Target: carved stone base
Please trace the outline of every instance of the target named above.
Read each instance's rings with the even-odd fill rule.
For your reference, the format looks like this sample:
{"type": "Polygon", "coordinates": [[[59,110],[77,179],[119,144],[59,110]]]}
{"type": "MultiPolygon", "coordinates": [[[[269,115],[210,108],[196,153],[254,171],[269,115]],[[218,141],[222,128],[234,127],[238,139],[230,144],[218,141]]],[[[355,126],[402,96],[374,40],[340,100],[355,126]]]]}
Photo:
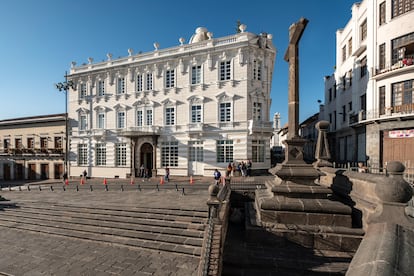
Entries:
{"type": "Polygon", "coordinates": [[[307,185],[318,185],[314,182],[318,177],[322,175],[322,173],[314,168],[311,164],[282,164],[276,174],[282,181],[282,182],[287,184],[292,183],[307,185]]]}
{"type": "Polygon", "coordinates": [[[303,158],[303,148],[307,140],[300,138],[293,138],[285,141],[284,142],[286,146],[286,151],[285,161],[280,165],[276,168],[275,173],[284,183],[290,182],[299,184],[310,185],[317,185],[313,182],[321,175],[321,172],[314,168],[313,165],[306,163],[303,158]]]}

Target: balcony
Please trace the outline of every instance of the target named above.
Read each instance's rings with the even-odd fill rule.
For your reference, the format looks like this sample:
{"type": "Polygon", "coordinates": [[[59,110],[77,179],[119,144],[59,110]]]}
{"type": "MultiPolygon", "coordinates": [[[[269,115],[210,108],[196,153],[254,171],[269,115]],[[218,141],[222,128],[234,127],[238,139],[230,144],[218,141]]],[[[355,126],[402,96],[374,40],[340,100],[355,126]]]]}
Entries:
{"type": "Polygon", "coordinates": [[[25,156],[29,157],[38,156],[47,156],[56,157],[63,156],[64,152],[62,148],[6,148],[1,151],[0,150],[0,155],[15,156],[25,156]]]}
{"type": "Polygon", "coordinates": [[[104,138],[106,136],[107,132],[107,130],[105,129],[92,129],[91,132],[91,136],[92,136],[98,139],[100,138],[104,138]]]}
{"type": "Polygon", "coordinates": [[[128,127],[127,129],[123,129],[119,131],[119,133],[120,135],[129,137],[134,136],[138,136],[155,135],[159,135],[160,131],[160,127],[158,126],[154,126],[150,125],[152,126],[142,126],[128,127]]]}
{"type": "Polygon", "coordinates": [[[248,123],[248,129],[250,134],[252,134],[256,132],[273,132],[273,123],[271,122],[265,121],[249,120],[248,123]]]}
{"type": "Polygon", "coordinates": [[[414,103],[410,103],[408,104],[398,105],[380,108],[381,109],[362,110],[356,113],[349,114],[349,126],[353,126],[370,122],[375,121],[383,121],[398,120],[414,116],[414,103]]]}
{"type": "Polygon", "coordinates": [[[349,116],[349,124],[350,126],[353,125],[360,123],[362,121],[366,120],[366,112],[365,110],[361,110],[357,113],[350,113],[349,116]]]}
{"type": "Polygon", "coordinates": [[[190,133],[196,133],[203,132],[204,128],[204,124],[202,123],[191,123],[187,125],[188,131],[190,133]]]}
{"type": "Polygon", "coordinates": [[[397,70],[403,69],[406,70],[414,69],[413,64],[414,66],[414,56],[407,56],[407,57],[395,63],[388,62],[384,67],[385,68],[376,68],[375,73],[375,77],[378,77],[387,75],[392,74],[398,72],[397,70]]]}

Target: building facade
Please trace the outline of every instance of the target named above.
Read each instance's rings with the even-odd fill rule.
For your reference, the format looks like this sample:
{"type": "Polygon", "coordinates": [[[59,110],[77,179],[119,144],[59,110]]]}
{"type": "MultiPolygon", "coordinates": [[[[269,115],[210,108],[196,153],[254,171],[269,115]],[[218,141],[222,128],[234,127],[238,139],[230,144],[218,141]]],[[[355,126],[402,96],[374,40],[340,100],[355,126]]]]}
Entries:
{"type": "Polygon", "coordinates": [[[360,3],[354,4],[352,8],[352,17],[345,28],[337,31],[336,62],[336,72],[331,76],[325,77],[325,101],[323,118],[331,123],[331,127],[329,135],[332,147],[331,152],[336,162],[367,162],[374,166],[384,167],[388,161],[397,160],[407,163],[413,161],[414,138],[411,134],[414,130],[414,102],[413,98],[414,74],[413,58],[414,54],[414,0],[365,0],[360,3]]]}
{"type": "Polygon", "coordinates": [[[221,38],[213,38],[206,28],[198,28],[187,45],[182,37],[179,46],[160,50],[158,43],[154,43],[154,51],[136,54],[129,48],[127,57],[115,59],[108,53],[106,62],[94,63],[90,58],[88,64],[79,66],[73,63],[68,78],[76,85],[68,92],[68,106],[70,121],[70,176],[79,176],[85,169],[91,177],[118,177],[122,178],[141,175],[141,168],[150,175],[162,175],[167,167],[172,175],[211,175],[216,168],[225,168],[229,162],[252,160],[254,170],[268,169],[270,165],[270,140],[273,129],[269,116],[271,102],[270,93],[276,50],[271,41],[271,35],[245,32],[246,25],[241,25],[239,33],[221,38]]]}
{"type": "Polygon", "coordinates": [[[52,114],[54,115],[37,116],[3,120],[0,121],[0,179],[5,180],[33,180],[54,178],[57,179],[61,178],[64,172],[65,149],[64,145],[66,136],[65,125],[66,114],[52,114]]]}

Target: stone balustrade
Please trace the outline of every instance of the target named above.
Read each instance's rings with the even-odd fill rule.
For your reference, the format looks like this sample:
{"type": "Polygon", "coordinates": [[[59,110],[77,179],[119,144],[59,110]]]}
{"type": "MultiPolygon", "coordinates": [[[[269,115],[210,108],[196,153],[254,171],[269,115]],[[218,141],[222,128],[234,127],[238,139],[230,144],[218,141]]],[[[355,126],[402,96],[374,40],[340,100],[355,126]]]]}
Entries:
{"type": "Polygon", "coordinates": [[[228,219],[230,208],[230,201],[229,201],[231,192],[230,183],[230,178],[225,178],[225,185],[221,186],[213,184],[209,186],[209,199],[206,201],[209,208],[209,220],[205,232],[203,244],[203,252],[199,267],[199,271],[198,275],[221,275],[222,267],[222,259],[224,244],[228,226],[228,219]]]}
{"type": "Polygon", "coordinates": [[[345,203],[351,206],[354,211],[354,218],[359,219],[361,225],[366,232],[365,236],[352,260],[346,275],[358,276],[391,275],[410,275],[414,269],[414,263],[410,261],[414,253],[414,247],[412,241],[414,237],[414,218],[408,215],[412,213],[412,206],[408,206],[408,202],[413,198],[413,188],[404,180],[403,175],[405,168],[402,163],[394,161],[389,163],[387,167],[388,175],[377,175],[340,170],[329,168],[320,168],[326,175],[321,177],[319,181],[321,185],[330,185],[335,194],[345,203]]]}

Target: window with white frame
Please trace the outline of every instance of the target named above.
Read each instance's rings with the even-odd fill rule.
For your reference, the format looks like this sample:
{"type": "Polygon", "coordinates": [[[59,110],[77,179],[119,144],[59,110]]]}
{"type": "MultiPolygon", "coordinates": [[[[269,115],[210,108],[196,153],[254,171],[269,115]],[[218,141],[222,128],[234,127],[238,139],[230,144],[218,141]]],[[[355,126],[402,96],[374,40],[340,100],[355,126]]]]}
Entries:
{"type": "Polygon", "coordinates": [[[78,144],[78,165],[80,166],[84,166],[88,165],[88,157],[87,152],[88,154],[88,149],[87,144],[78,144]]]}
{"type": "Polygon", "coordinates": [[[118,95],[123,94],[125,94],[126,90],[125,83],[125,78],[123,77],[118,77],[117,82],[117,87],[116,92],[118,95]]]}
{"type": "Polygon", "coordinates": [[[146,85],[145,90],[153,90],[153,74],[151,73],[147,73],[146,76],[146,85]]]}
{"type": "Polygon", "coordinates": [[[234,152],[233,145],[233,140],[218,140],[216,146],[217,159],[217,163],[224,163],[233,162],[233,150],[234,152]]]}
{"type": "Polygon", "coordinates": [[[96,166],[105,166],[106,164],[106,144],[104,143],[98,143],[97,145],[96,143],[95,150],[96,162],[96,166]]]}
{"type": "Polygon", "coordinates": [[[97,86],[98,92],[98,96],[104,96],[105,94],[105,81],[103,80],[99,80],[98,83],[98,88],[97,86]]]}
{"type": "Polygon", "coordinates": [[[137,126],[141,127],[142,125],[143,127],[143,111],[142,109],[138,109],[137,112],[137,116],[136,120],[137,118],[136,122],[137,126]]]}
{"type": "Polygon", "coordinates": [[[125,167],[127,164],[127,147],[126,143],[119,143],[115,145],[115,166],[120,167],[125,167]]]}
{"type": "Polygon", "coordinates": [[[231,61],[224,61],[220,62],[220,79],[221,81],[226,80],[230,80],[231,78],[231,61]]]}
{"type": "Polygon", "coordinates": [[[258,102],[254,102],[253,105],[253,119],[256,121],[261,121],[262,119],[262,103],[258,102]]]}
{"type": "Polygon", "coordinates": [[[100,129],[104,129],[105,127],[105,113],[103,112],[101,112],[97,114],[97,128],[100,129]]]}
{"type": "Polygon", "coordinates": [[[124,128],[125,128],[125,124],[126,116],[125,111],[118,111],[117,114],[117,128],[121,129],[124,128]]]}
{"type": "Polygon", "coordinates": [[[220,122],[230,122],[231,120],[231,114],[232,104],[229,102],[219,103],[219,108],[220,122]]]}
{"type": "Polygon", "coordinates": [[[254,60],[253,69],[253,78],[256,80],[261,80],[261,79],[262,71],[261,73],[262,67],[261,69],[262,65],[262,62],[258,60],[254,60]]]}
{"type": "Polygon", "coordinates": [[[139,92],[143,91],[143,75],[141,74],[137,74],[136,79],[136,91],[139,92]]]}
{"type": "Polygon", "coordinates": [[[171,88],[175,86],[175,70],[167,70],[165,73],[165,87],[167,88],[171,88]]]}
{"type": "Polygon", "coordinates": [[[85,99],[87,95],[87,84],[85,83],[81,83],[80,86],[79,99],[85,99]]]}
{"type": "Polygon", "coordinates": [[[177,167],[178,165],[178,142],[176,141],[171,141],[169,142],[162,142],[161,147],[161,163],[162,167],[177,167]]]}
{"type": "Polygon", "coordinates": [[[175,125],[175,107],[166,107],[165,110],[165,125],[169,126],[174,125],[175,125]]]}
{"type": "Polygon", "coordinates": [[[196,161],[200,162],[204,161],[203,155],[204,151],[203,145],[203,141],[198,141],[198,140],[196,141],[190,141],[188,142],[189,156],[189,161],[196,161]]]}
{"type": "Polygon", "coordinates": [[[194,65],[196,66],[192,66],[191,73],[191,84],[193,85],[200,84],[201,82],[201,65],[194,65]]]}
{"type": "Polygon", "coordinates": [[[141,102],[137,104],[136,111],[136,126],[140,127],[145,126],[149,126],[153,125],[153,114],[152,105],[150,102],[147,106],[147,104],[143,102],[141,102]]]}
{"type": "Polygon", "coordinates": [[[81,114],[79,118],[79,129],[82,130],[86,130],[87,128],[87,115],[85,114],[81,114]]]}
{"type": "Polygon", "coordinates": [[[202,122],[202,105],[198,104],[193,104],[191,107],[191,123],[198,123],[202,122]]]}
{"type": "Polygon", "coordinates": [[[151,109],[146,109],[146,125],[148,126],[152,126],[153,124],[153,110],[151,109]]]}
{"type": "Polygon", "coordinates": [[[265,141],[263,140],[252,140],[252,162],[264,162],[265,152],[265,141]]]}

